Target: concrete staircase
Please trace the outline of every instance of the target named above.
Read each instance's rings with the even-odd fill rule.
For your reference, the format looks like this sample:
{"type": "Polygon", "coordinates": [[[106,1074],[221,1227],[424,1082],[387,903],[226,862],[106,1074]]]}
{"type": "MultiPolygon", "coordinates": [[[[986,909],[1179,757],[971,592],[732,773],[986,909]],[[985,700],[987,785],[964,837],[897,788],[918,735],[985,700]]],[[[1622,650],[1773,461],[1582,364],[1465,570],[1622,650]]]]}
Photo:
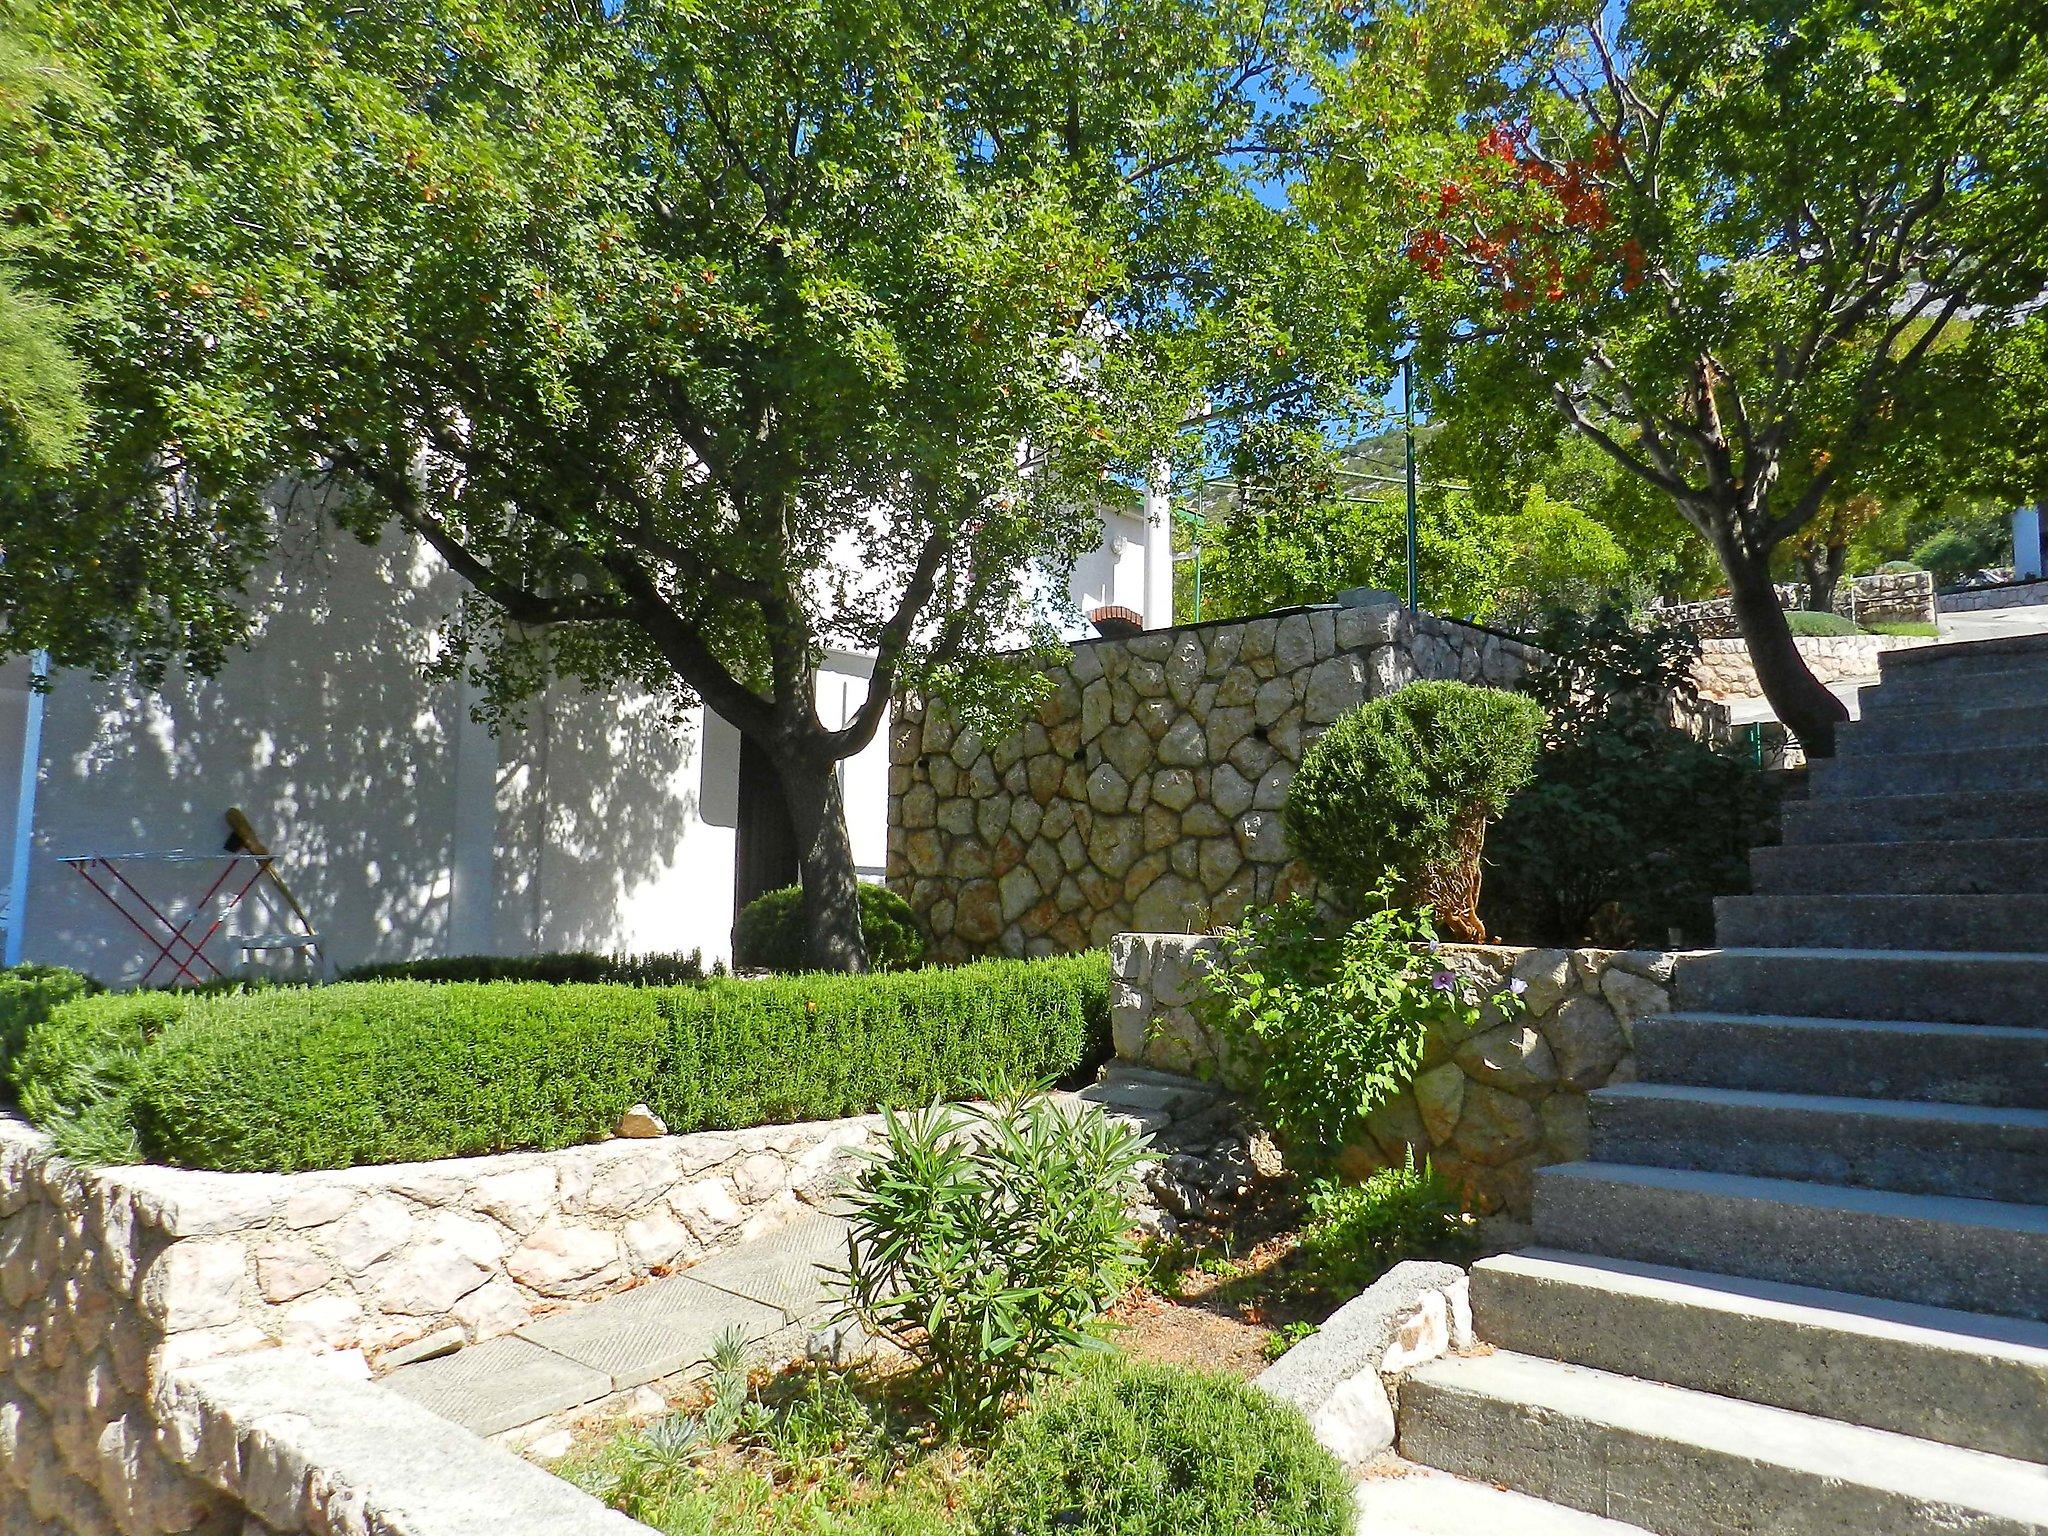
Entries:
{"type": "Polygon", "coordinates": [[[1745,1536],[2048,1536],[2048,635],[1893,652],[1833,760],[1813,765],[1810,800],[1787,805],[1784,845],[1755,856],[1755,893],[1719,904],[1719,949],[1680,962],[1676,1013],[1637,1024],[1638,1081],[1594,1093],[1592,1159],[1537,1173],[1534,1250],[1474,1266],[1472,1311],[1483,1351],[1426,1365],[1402,1383],[1398,1429],[1403,1457],[1464,1479],[1458,1497],[1431,1502],[1425,1480],[1362,1529],[1418,1536],[1479,1528],[1745,1536]]]}

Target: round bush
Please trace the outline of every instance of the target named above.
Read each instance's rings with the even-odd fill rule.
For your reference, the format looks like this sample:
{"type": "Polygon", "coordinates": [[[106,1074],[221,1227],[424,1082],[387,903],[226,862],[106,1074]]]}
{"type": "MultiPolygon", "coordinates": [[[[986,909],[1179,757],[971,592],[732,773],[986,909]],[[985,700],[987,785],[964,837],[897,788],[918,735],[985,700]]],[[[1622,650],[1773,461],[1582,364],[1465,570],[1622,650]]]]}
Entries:
{"type": "MultiPolygon", "coordinates": [[[[733,960],[736,968],[789,972],[807,971],[807,932],[800,886],[790,886],[763,894],[745,906],[735,923],[733,960]]],[[[907,970],[922,962],[926,942],[908,902],[883,886],[863,882],[858,888],[860,916],[870,967],[876,970],[907,970]]]]}
{"type": "Polygon", "coordinates": [[[1307,751],[1286,795],[1283,817],[1293,847],[1339,903],[1360,911],[1390,875],[1413,905],[1428,907],[1455,938],[1484,939],[1476,914],[1478,860],[1485,823],[1501,816],[1511,796],[1530,779],[1545,717],[1541,706],[1523,695],[1451,682],[1420,682],[1342,715],[1307,751]]]}
{"type": "Polygon", "coordinates": [[[1876,567],[1875,574],[1883,575],[1916,573],[1924,569],[1910,560],[1889,560],[1876,567]]]}
{"type": "Polygon", "coordinates": [[[983,1536],[1344,1536],[1354,1520],[1348,1483],[1298,1412],[1229,1377],[1176,1367],[1114,1360],[1093,1366],[1051,1389],[1012,1422],[992,1455],[974,1529],[983,1536]]]}

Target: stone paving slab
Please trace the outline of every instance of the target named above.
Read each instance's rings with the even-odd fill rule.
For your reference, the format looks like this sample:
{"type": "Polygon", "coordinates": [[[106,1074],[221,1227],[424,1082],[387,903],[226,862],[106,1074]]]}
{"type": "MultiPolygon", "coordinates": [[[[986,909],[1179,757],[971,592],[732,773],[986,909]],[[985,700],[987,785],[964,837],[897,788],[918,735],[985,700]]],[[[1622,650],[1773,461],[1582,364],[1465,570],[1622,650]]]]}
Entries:
{"type": "Polygon", "coordinates": [[[483,1435],[498,1433],[598,1400],[614,1389],[609,1375],[517,1336],[506,1336],[465,1348],[449,1355],[407,1366],[383,1378],[384,1385],[437,1415],[483,1435]]]}
{"type": "Polygon", "coordinates": [[[806,1214],[737,1248],[690,1268],[687,1278],[777,1309],[790,1322],[813,1316],[827,1297],[825,1266],[836,1269],[845,1261],[847,1223],[834,1215],[806,1214]]]}
{"type": "Polygon", "coordinates": [[[708,1360],[719,1337],[735,1327],[752,1343],[785,1327],[785,1315],[774,1307],[700,1282],[690,1273],[661,1280],[574,1310],[562,1312],[525,1326],[516,1337],[603,1376],[609,1390],[623,1390],[688,1371],[708,1360]]]}

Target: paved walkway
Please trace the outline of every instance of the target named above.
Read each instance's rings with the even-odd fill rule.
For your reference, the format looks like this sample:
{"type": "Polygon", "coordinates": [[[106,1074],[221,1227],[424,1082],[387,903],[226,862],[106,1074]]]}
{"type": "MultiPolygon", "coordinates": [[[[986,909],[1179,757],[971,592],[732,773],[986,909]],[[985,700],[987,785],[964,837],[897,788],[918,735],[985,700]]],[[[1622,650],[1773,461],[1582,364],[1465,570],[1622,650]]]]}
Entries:
{"type": "MultiPolygon", "coordinates": [[[[382,1378],[384,1384],[442,1417],[486,1436],[518,1429],[650,1384],[687,1376],[702,1369],[720,1336],[737,1327],[762,1359],[795,1359],[835,1308],[827,1292],[827,1274],[845,1262],[848,1225],[827,1210],[811,1210],[765,1234],[665,1278],[536,1320],[512,1334],[399,1368],[382,1378]]],[[[1101,1082],[1069,1097],[1094,1104],[1142,1133],[1157,1133],[1216,1097],[1211,1087],[1119,1065],[1101,1082]]]]}
{"type": "Polygon", "coordinates": [[[703,1366],[720,1336],[736,1327],[762,1356],[801,1355],[809,1333],[833,1310],[825,1290],[825,1269],[844,1260],[847,1223],[836,1215],[809,1212],[768,1233],[673,1276],[537,1320],[511,1334],[400,1368],[383,1378],[384,1384],[441,1416],[485,1436],[516,1429],[648,1384],[689,1374],[703,1366]]]}

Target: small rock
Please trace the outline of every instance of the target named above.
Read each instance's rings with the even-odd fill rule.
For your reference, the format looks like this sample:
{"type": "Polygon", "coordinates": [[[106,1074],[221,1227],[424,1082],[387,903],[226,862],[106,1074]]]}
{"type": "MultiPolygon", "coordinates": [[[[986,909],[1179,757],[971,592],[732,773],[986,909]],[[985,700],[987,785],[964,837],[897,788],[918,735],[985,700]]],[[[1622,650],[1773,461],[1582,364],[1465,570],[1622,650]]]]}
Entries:
{"type": "Polygon", "coordinates": [[[526,1455],[531,1459],[542,1462],[555,1462],[569,1454],[574,1444],[574,1436],[566,1429],[557,1429],[541,1436],[530,1443],[526,1448],[526,1455]]]}
{"type": "Polygon", "coordinates": [[[644,1103],[637,1103],[624,1112],[613,1132],[619,1138],[650,1138],[666,1136],[668,1132],[667,1124],[644,1103]]]}

